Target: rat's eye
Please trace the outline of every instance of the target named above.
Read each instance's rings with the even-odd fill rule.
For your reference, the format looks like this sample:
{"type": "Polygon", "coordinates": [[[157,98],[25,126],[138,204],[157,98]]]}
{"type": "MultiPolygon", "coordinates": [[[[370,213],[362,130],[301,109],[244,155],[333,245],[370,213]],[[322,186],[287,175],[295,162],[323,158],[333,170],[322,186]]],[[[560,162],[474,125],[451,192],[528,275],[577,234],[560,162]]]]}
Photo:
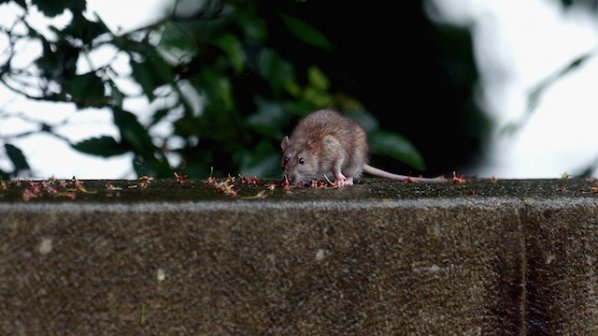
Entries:
{"type": "Polygon", "coordinates": [[[288,163],[289,159],[289,157],[288,156],[284,158],[284,162],[285,164],[288,163]]]}
{"type": "Polygon", "coordinates": [[[302,166],[305,162],[304,157],[303,159],[302,157],[298,159],[299,164],[302,164],[302,166]]]}

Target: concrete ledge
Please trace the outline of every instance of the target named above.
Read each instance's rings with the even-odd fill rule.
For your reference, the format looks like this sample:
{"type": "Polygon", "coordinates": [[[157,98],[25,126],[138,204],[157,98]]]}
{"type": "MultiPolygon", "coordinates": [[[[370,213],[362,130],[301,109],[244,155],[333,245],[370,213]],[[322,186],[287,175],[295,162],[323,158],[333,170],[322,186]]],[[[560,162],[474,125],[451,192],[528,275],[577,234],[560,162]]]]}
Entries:
{"type": "Polygon", "coordinates": [[[174,182],[160,200],[158,196],[129,201],[114,197],[100,202],[82,197],[69,202],[44,199],[26,203],[10,200],[0,203],[0,327],[0,335],[338,335],[362,334],[385,335],[592,335],[598,331],[598,303],[596,265],[598,254],[598,196],[590,190],[595,181],[570,182],[567,192],[556,191],[563,181],[520,181],[492,184],[498,196],[479,196],[489,182],[474,182],[464,185],[427,186],[367,180],[352,190],[306,189],[262,199],[225,198],[213,192],[214,200],[176,197],[170,202],[168,195],[176,194],[174,182]],[[455,192],[450,198],[418,197],[422,193],[455,192]],[[540,193],[511,191],[519,183],[540,193]]]}

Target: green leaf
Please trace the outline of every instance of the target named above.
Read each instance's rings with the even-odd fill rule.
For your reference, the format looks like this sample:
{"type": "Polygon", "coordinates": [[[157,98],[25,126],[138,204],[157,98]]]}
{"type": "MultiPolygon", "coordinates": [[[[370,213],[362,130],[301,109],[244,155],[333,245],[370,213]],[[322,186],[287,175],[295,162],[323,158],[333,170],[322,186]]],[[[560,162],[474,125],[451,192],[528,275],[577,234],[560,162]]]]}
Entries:
{"type": "Polygon", "coordinates": [[[282,139],[284,135],[282,132],[283,125],[287,122],[288,116],[284,108],[280,103],[263,99],[257,99],[256,103],[257,105],[257,111],[246,119],[248,126],[249,126],[259,133],[278,140],[282,139]]]}
{"type": "Polygon", "coordinates": [[[132,77],[141,85],[144,92],[151,102],[155,99],[154,90],[160,86],[174,83],[174,73],[172,68],[162,57],[156,50],[148,50],[149,55],[145,55],[146,59],[142,62],[138,62],[132,59],[129,61],[132,69],[132,77]]]}
{"type": "Polygon", "coordinates": [[[107,81],[107,83],[110,89],[111,93],[110,97],[111,99],[111,103],[119,108],[122,108],[125,96],[123,92],[121,91],[113,80],[109,78],[107,81]]]}
{"type": "Polygon", "coordinates": [[[319,31],[311,25],[305,22],[294,17],[290,16],[286,14],[281,14],[281,18],[290,31],[297,37],[304,42],[315,47],[327,50],[332,50],[333,46],[326,36],[319,31]]]}
{"type": "Polygon", "coordinates": [[[227,20],[223,18],[208,20],[204,18],[198,18],[191,20],[186,20],[170,21],[165,24],[158,45],[167,49],[172,49],[172,48],[195,53],[200,45],[211,43],[219,37],[227,29],[227,20]]]}
{"type": "Polygon", "coordinates": [[[190,46],[192,46],[195,44],[191,34],[183,29],[180,25],[173,22],[167,22],[164,27],[160,35],[159,46],[169,48],[186,49],[190,46]]]}
{"type": "Polygon", "coordinates": [[[235,71],[238,74],[242,72],[244,67],[245,63],[246,56],[240,41],[237,37],[231,34],[226,34],[222,36],[215,42],[217,46],[226,52],[235,71]]]}
{"type": "Polygon", "coordinates": [[[261,76],[269,82],[273,90],[278,95],[283,89],[294,96],[298,95],[300,92],[300,88],[296,81],[294,68],[292,64],[279,56],[276,52],[270,49],[265,49],[260,53],[259,66],[259,71],[261,76]]]}
{"type": "Polygon", "coordinates": [[[172,178],[172,169],[166,160],[159,160],[151,156],[135,155],[132,161],[133,167],[138,176],[150,176],[160,178],[172,178]]]}
{"type": "Polygon", "coordinates": [[[312,104],[318,108],[324,108],[331,105],[333,98],[328,92],[319,90],[312,87],[307,87],[303,92],[303,99],[312,104]]]}
{"type": "Polygon", "coordinates": [[[72,96],[73,101],[83,103],[90,103],[90,105],[95,105],[94,102],[103,101],[105,97],[105,89],[103,81],[93,72],[82,74],[83,75],[77,75],[73,78],[64,84],[64,90],[72,96]]]}
{"type": "Polygon", "coordinates": [[[369,136],[369,143],[371,152],[377,154],[389,156],[402,162],[416,169],[421,170],[425,170],[425,164],[421,155],[409,140],[402,136],[396,133],[385,131],[374,131],[369,136]]]}
{"type": "Polygon", "coordinates": [[[109,32],[108,28],[101,20],[95,21],[91,21],[86,18],[80,13],[75,13],[71,22],[62,31],[62,33],[72,37],[77,38],[81,40],[86,44],[90,44],[96,38],[101,35],[109,32]]]}
{"type": "MultiPolygon", "coordinates": [[[[43,51],[41,56],[35,61],[36,66],[40,69],[43,75],[50,78],[57,77],[58,72],[61,66],[61,65],[57,57],[52,50],[52,47],[48,41],[42,36],[40,36],[40,40],[42,44],[43,51]]],[[[35,33],[31,31],[30,36],[34,37],[35,33]]]]}
{"type": "Polygon", "coordinates": [[[163,108],[156,110],[152,115],[152,119],[150,125],[154,125],[161,121],[162,119],[168,115],[171,110],[170,108],[163,108]]]}
{"type": "Polygon", "coordinates": [[[138,177],[139,176],[155,176],[156,174],[156,170],[151,167],[144,159],[142,156],[136,155],[135,155],[132,161],[132,165],[138,177]]]}
{"type": "Polygon", "coordinates": [[[212,68],[206,69],[202,72],[198,89],[204,91],[207,95],[210,104],[216,104],[226,110],[231,111],[234,107],[234,99],[232,89],[232,85],[230,79],[221,72],[212,68]]]}
{"type": "Polygon", "coordinates": [[[310,85],[315,88],[323,91],[327,91],[330,87],[330,82],[326,75],[317,67],[312,65],[307,70],[308,81],[310,85]]]}
{"type": "Polygon", "coordinates": [[[150,102],[155,99],[154,90],[155,89],[152,77],[151,71],[148,69],[147,64],[137,62],[132,59],[130,61],[130,65],[132,69],[132,75],[135,80],[140,84],[145,94],[148,98],[150,102]]]}
{"type": "Polygon", "coordinates": [[[66,40],[61,38],[57,42],[53,43],[50,42],[36,32],[30,31],[29,37],[38,39],[42,42],[43,52],[42,54],[35,62],[41,71],[43,76],[60,82],[64,79],[72,78],[76,72],[78,58],[81,50],[79,48],[72,45],[66,40]]]}
{"type": "Polygon", "coordinates": [[[179,136],[184,137],[188,137],[193,136],[199,134],[197,133],[205,135],[209,130],[203,127],[202,123],[196,118],[192,116],[186,115],[173,122],[174,129],[174,133],[179,136]]]}
{"type": "Polygon", "coordinates": [[[133,113],[116,108],[113,111],[114,124],[115,123],[119,130],[123,141],[130,145],[131,148],[137,153],[148,155],[152,155],[155,148],[146,128],[141,124],[133,113]]]}
{"type": "Polygon", "coordinates": [[[96,137],[87,139],[72,145],[74,149],[87,154],[99,156],[104,157],[109,157],[119,155],[126,153],[129,150],[123,146],[116,141],[113,137],[107,136],[100,137],[96,137]]]}
{"type": "Polygon", "coordinates": [[[198,47],[197,42],[195,38],[195,34],[189,28],[187,25],[181,23],[167,22],[160,36],[159,46],[169,50],[175,49],[176,50],[186,52],[191,56],[197,55],[198,47]]]}
{"type": "Polygon", "coordinates": [[[244,33],[248,41],[252,43],[259,44],[263,43],[267,35],[267,28],[265,20],[256,16],[252,15],[244,15],[244,12],[241,11],[237,13],[237,22],[240,26],[244,33]]]}
{"type": "Polygon", "coordinates": [[[165,60],[157,51],[153,50],[148,58],[149,62],[152,66],[153,73],[156,86],[166,84],[170,84],[174,82],[175,76],[171,65],[165,61],[165,60]]]}
{"type": "Polygon", "coordinates": [[[234,107],[234,100],[232,92],[232,86],[229,78],[224,76],[220,76],[213,84],[216,91],[218,95],[219,100],[223,103],[224,108],[231,111],[234,107]]]}
{"type": "Polygon", "coordinates": [[[17,173],[24,170],[29,170],[30,167],[24,155],[20,149],[13,145],[9,144],[5,144],[4,147],[7,155],[11,161],[14,167],[15,172],[17,173]]]}
{"type": "Polygon", "coordinates": [[[31,3],[37,7],[45,16],[52,17],[59,15],[63,13],[65,9],[70,9],[74,13],[81,13],[85,11],[86,5],[86,0],[32,0],[31,3]]]}

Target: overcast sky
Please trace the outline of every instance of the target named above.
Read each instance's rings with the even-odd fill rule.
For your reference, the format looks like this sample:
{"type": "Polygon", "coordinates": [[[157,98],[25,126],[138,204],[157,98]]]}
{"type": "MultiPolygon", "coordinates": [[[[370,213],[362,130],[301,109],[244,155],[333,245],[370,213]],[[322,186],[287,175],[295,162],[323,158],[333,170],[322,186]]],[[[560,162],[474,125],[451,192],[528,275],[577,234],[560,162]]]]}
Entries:
{"type": "MultiPolygon", "coordinates": [[[[596,17],[574,11],[566,15],[549,1],[541,0],[435,0],[430,2],[430,11],[439,20],[473,27],[475,55],[481,74],[479,99],[497,123],[493,146],[489,150],[489,159],[483,166],[466,173],[486,177],[493,176],[505,178],[547,177],[558,178],[564,172],[573,173],[598,157],[598,96],[598,59],[592,58],[577,71],[560,80],[546,92],[533,116],[522,130],[512,137],[499,136],[499,129],[521,117],[525,111],[528,93],[540,82],[559,70],[577,57],[598,47],[598,29],[596,17]]],[[[63,142],[46,135],[38,135],[14,141],[26,154],[36,178],[47,178],[53,175],[59,178],[133,178],[129,154],[107,160],[79,154],[70,150],[63,142]]],[[[18,98],[4,88],[0,88],[0,108],[11,113],[22,111],[33,118],[50,121],[69,119],[69,126],[60,129],[61,133],[74,140],[79,140],[96,135],[116,135],[109,112],[100,110],[75,113],[73,106],[34,103],[18,98]]],[[[166,1],[154,0],[88,0],[88,8],[98,13],[113,30],[121,29],[128,30],[149,23],[158,17],[166,1]]],[[[11,134],[32,126],[16,118],[0,119],[0,134],[11,134]]],[[[0,8],[0,24],[10,22],[14,19],[15,12],[3,4],[0,8]]],[[[143,114],[144,101],[132,102],[131,108],[143,114]]],[[[32,46],[27,54],[32,58],[40,51],[32,46]]],[[[9,167],[9,163],[0,161],[0,168],[9,167]]]]}
{"type": "Polygon", "coordinates": [[[563,173],[573,173],[598,158],[598,93],[598,60],[595,56],[576,71],[564,77],[547,90],[531,119],[520,132],[511,137],[499,136],[499,130],[509,123],[518,120],[525,112],[529,92],[544,80],[580,56],[598,48],[598,27],[596,17],[580,11],[565,13],[555,5],[557,1],[535,0],[435,0],[443,19],[451,22],[475,27],[473,31],[475,54],[482,76],[480,84],[482,88],[481,100],[498,125],[490,153],[491,159],[474,173],[484,176],[523,178],[528,177],[558,177],[563,173]]]}

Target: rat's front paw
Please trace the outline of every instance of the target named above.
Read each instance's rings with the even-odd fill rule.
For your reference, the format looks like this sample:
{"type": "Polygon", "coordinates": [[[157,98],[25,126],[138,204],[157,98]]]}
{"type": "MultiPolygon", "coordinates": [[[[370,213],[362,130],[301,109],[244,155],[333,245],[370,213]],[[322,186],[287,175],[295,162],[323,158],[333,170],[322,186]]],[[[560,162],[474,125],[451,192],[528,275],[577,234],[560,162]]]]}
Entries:
{"type": "Polygon", "coordinates": [[[348,186],[353,185],[353,177],[347,178],[341,173],[338,173],[336,176],[336,180],[335,182],[337,186],[337,187],[341,188],[345,186],[348,186]]]}

